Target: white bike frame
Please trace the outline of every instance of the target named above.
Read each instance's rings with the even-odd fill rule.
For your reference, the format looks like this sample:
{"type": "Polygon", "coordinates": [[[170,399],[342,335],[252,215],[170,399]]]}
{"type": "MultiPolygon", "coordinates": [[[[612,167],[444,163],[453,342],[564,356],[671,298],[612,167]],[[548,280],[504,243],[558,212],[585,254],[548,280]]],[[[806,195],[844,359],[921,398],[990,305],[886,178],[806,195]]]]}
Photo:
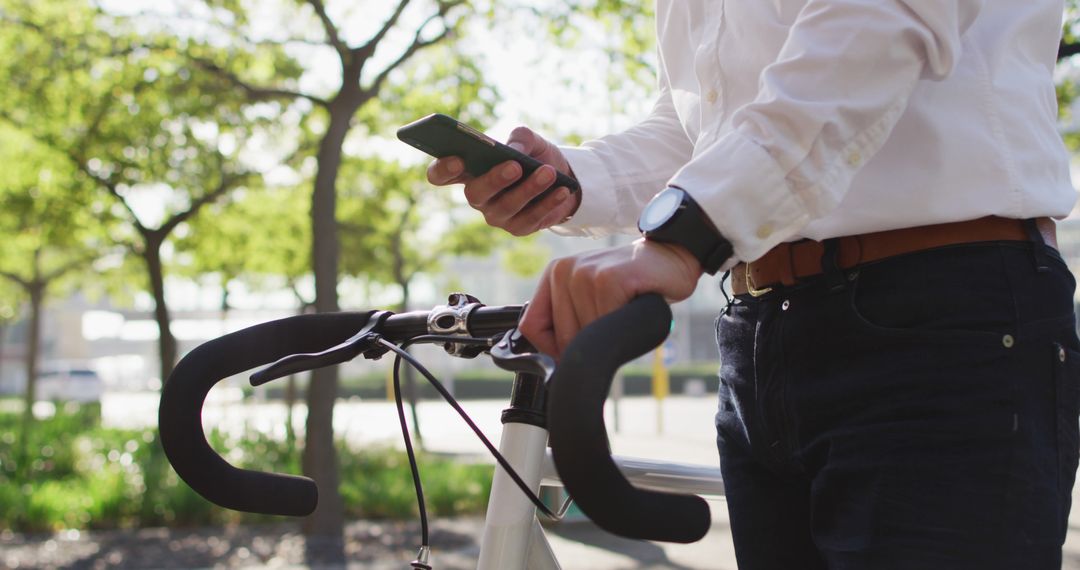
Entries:
{"type": "MultiPolygon", "coordinates": [[[[537,519],[535,507],[500,466],[496,465],[480,549],[477,570],[558,570],[560,566],[537,519]]],[[[719,468],[615,456],[614,461],[625,477],[636,486],[648,489],[706,496],[724,496],[724,487],[719,468]]],[[[547,443],[548,430],[524,423],[505,423],[498,449],[522,479],[535,493],[542,486],[561,486],[547,443]]]]}

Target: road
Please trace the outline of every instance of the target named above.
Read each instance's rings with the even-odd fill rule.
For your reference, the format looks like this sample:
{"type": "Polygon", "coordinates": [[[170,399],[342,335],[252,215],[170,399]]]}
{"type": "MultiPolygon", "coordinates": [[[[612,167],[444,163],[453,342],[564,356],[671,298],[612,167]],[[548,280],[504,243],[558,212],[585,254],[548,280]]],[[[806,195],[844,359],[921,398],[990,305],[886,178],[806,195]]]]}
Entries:
{"type": "MultiPolygon", "coordinates": [[[[618,430],[612,433],[613,451],[618,454],[710,465],[716,463],[713,421],[715,404],[712,396],[697,397],[671,397],[659,404],[651,398],[623,398],[618,406],[618,430]],[[662,426],[658,426],[657,409],[663,418],[662,426]]],[[[353,446],[376,445],[400,445],[401,437],[395,408],[391,402],[342,400],[334,408],[334,432],[353,446]]],[[[234,434],[253,430],[284,438],[286,411],[284,405],[278,402],[240,404],[230,398],[210,398],[204,408],[203,423],[206,428],[215,427],[234,434]]],[[[486,450],[453,409],[443,402],[425,401],[418,404],[421,432],[426,449],[439,453],[486,455],[486,450]]],[[[109,427],[141,428],[156,425],[158,396],[151,393],[110,393],[104,398],[102,406],[103,423],[109,427]]],[[[497,442],[501,432],[500,413],[506,406],[505,400],[462,401],[463,408],[492,441],[497,442]]],[[[294,412],[294,427],[302,432],[306,408],[299,404],[294,412]]],[[[613,429],[616,424],[616,406],[609,401],[606,412],[608,426],[613,429]]]]}

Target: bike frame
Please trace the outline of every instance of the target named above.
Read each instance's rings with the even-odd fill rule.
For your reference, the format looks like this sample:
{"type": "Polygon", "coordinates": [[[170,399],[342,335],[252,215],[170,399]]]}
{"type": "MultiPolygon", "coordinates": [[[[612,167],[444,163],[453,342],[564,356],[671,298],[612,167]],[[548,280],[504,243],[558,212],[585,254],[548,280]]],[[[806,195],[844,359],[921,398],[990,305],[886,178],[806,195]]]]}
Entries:
{"type": "MultiPolygon", "coordinates": [[[[536,508],[501,467],[496,464],[480,548],[477,570],[556,570],[560,567],[536,515],[536,508]]],[[[538,493],[541,486],[562,486],[547,444],[548,431],[542,426],[543,398],[527,375],[517,374],[510,408],[503,413],[504,425],[499,447],[500,452],[534,493],[538,493]]],[[[661,491],[708,496],[724,496],[724,487],[719,468],[617,456],[613,459],[625,477],[636,486],[661,491]]]]}

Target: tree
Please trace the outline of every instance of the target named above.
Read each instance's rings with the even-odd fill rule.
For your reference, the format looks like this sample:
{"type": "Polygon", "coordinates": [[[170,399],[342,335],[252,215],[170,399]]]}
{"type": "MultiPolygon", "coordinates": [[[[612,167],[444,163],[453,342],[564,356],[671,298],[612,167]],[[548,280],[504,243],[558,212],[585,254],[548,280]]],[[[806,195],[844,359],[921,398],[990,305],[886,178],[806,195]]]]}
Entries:
{"type": "MultiPolygon", "coordinates": [[[[316,142],[314,179],[311,206],[313,276],[316,294],[315,307],[318,312],[338,311],[337,285],[341,273],[337,184],[347,137],[357,123],[374,124],[387,119],[373,110],[393,110],[422,85],[407,81],[402,69],[435,46],[454,46],[468,20],[485,15],[494,19],[502,8],[499,2],[484,7],[467,0],[401,0],[384,5],[383,12],[365,16],[365,22],[375,25],[343,27],[345,8],[333,11],[320,0],[297,0],[295,12],[286,7],[281,32],[272,37],[255,37],[247,19],[248,11],[241,2],[208,1],[218,29],[236,43],[254,48],[321,43],[321,47],[312,48],[310,60],[332,58],[340,67],[340,74],[328,79],[325,89],[314,92],[301,89],[295,78],[252,73],[250,69],[188,50],[193,65],[229,84],[253,100],[289,101],[310,112],[304,126],[316,142]],[[321,38],[308,35],[308,23],[321,31],[321,38]],[[393,96],[395,85],[403,93],[401,100],[393,96]],[[362,38],[350,32],[354,28],[367,33],[362,38]]],[[[332,429],[333,405],[338,389],[338,372],[333,368],[316,371],[308,390],[307,438],[303,461],[305,473],[315,479],[324,493],[318,509],[305,525],[306,534],[340,537],[343,523],[332,429]]],[[[482,84],[465,79],[476,69],[471,57],[463,52],[443,51],[452,58],[441,65],[463,73],[457,82],[475,91],[486,92],[482,84]]],[[[605,11],[639,4],[602,0],[572,3],[605,11]]],[[[368,129],[368,135],[384,135],[385,130],[368,129]]],[[[441,107],[426,107],[425,113],[445,110],[441,107]]],[[[403,104],[400,108],[412,110],[417,107],[403,104]]],[[[429,66],[438,60],[427,60],[429,66]]]]}
{"type": "MultiPolygon", "coordinates": [[[[72,0],[46,4],[0,3],[0,17],[9,33],[0,42],[5,62],[0,68],[0,79],[13,88],[0,93],[0,117],[59,153],[85,179],[114,200],[111,212],[126,220],[126,228],[114,232],[112,237],[143,261],[146,288],[152,294],[159,331],[160,376],[167,379],[178,356],[165,297],[165,256],[167,242],[172,232],[206,205],[245,183],[251,173],[240,157],[253,130],[262,120],[249,108],[248,100],[217,81],[201,80],[175,61],[179,49],[197,44],[168,37],[143,37],[85,3],[72,0]]],[[[233,54],[240,63],[257,67],[262,60],[233,54]]]]}
{"type": "MultiPolygon", "coordinates": [[[[25,445],[32,425],[40,351],[43,308],[50,295],[61,294],[75,282],[70,277],[88,270],[92,262],[108,253],[105,234],[109,216],[101,212],[101,203],[94,203],[92,190],[62,160],[11,129],[0,129],[0,162],[7,164],[4,180],[0,184],[0,234],[5,235],[5,246],[0,252],[0,277],[22,294],[28,310],[28,327],[24,368],[26,381],[20,449],[16,455],[20,469],[24,469],[28,459],[25,445]]],[[[4,320],[12,318],[9,311],[4,320]]]]}
{"type": "MultiPolygon", "coordinates": [[[[315,289],[315,311],[332,312],[339,310],[337,287],[340,275],[340,247],[337,223],[337,181],[342,162],[344,144],[359,111],[366,105],[379,99],[393,74],[423,50],[449,40],[461,27],[469,8],[465,0],[439,0],[417,3],[410,12],[410,0],[402,0],[390,6],[372,33],[362,40],[350,40],[321,0],[298,2],[297,13],[287,15],[292,31],[314,18],[322,32],[323,54],[330,54],[340,66],[341,73],[323,95],[296,90],[293,78],[280,76],[254,77],[249,70],[225,59],[193,50],[187,52],[190,61],[208,76],[227,83],[252,100],[300,100],[315,108],[308,126],[317,138],[316,163],[310,209],[312,233],[311,254],[315,289]],[[409,38],[399,45],[398,36],[403,33],[409,38]]],[[[304,473],[316,480],[323,493],[318,509],[304,524],[307,535],[321,535],[340,542],[344,521],[344,513],[338,490],[339,480],[332,428],[333,406],[338,390],[339,377],[336,368],[316,370],[308,387],[308,413],[303,461],[304,473]]],[[[234,40],[260,46],[277,45],[300,37],[274,42],[250,39],[246,28],[247,12],[240,3],[215,1],[212,5],[228,12],[227,19],[237,25],[224,25],[234,40]]]]}
{"type": "MultiPolygon", "coordinates": [[[[178,230],[180,237],[176,242],[178,263],[183,274],[195,277],[211,274],[218,274],[222,289],[222,311],[228,310],[228,292],[230,283],[243,283],[255,290],[289,288],[299,304],[298,313],[302,314],[308,311],[313,302],[300,291],[300,282],[310,275],[310,226],[304,207],[308,197],[303,189],[295,187],[251,189],[235,193],[222,201],[208,206],[206,214],[193,219],[178,230]]],[[[295,442],[292,417],[296,395],[296,377],[290,374],[286,386],[286,441],[290,448],[295,442]]]]}
{"type": "MultiPolygon", "coordinates": [[[[510,243],[508,234],[485,224],[455,193],[439,188],[433,189],[426,183],[425,168],[369,156],[365,159],[351,159],[343,166],[342,179],[348,182],[342,193],[342,243],[351,254],[343,259],[342,267],[345,273],[362,277],[370,281],[396,286],[400,293],[400,300],[396,310],[402,312],[410,310],[411,288],[417,276],[436,274],[450,258],[464,256],[485,256],[510,243]]],[[[416,406],[415,378],[409,366],[404,371],[404,394],[411,408],[415,438],[422,442],[416,406]]]]}
{"type": "Polygon", "coordinates": [[[1058,59],[1060,61],[1080,53],[1080,37],[1077,32],[1078,24],[1080,24],[1080,3],[1076,0],[1066,0],[1065,14],[1062,37],[1059,44],[1058,59]]]}
{"type": "Polygon", "coordinates": [[[0,378],[2,378],[3,367],[5,364],[3,355],[10,324],[15,320],[20,310],[20,296],[17,287],[6,281],[0,282],[0,378]]]}

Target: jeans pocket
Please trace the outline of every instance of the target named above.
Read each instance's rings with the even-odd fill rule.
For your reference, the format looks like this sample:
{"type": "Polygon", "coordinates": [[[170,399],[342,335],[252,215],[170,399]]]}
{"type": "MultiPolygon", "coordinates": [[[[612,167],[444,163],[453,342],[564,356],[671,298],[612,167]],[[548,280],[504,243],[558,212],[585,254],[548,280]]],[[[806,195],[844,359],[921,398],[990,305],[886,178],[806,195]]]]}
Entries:
{"type": "Polygon", "coordinates": [[[1054,346],[1055,422],[1056,432],[1058,509],[1057,520],[1061,534],[1058,538],[1063,541],[1071,505],[1072,491],[1080,458],[1080,352],[1069,349],[1056,342],[1054,346]]]}
{"type": "Polygon", "coordinates": [[[964,251],[932,251],[865,266],[849,274],[848,307],[857,327],[870,334],[887,337],[943,341],[953,340],[1000,345],[1003,335],[1014,331],[1016,326],[1016,312],[1013,287],[1007,275],[999,252],[993,247],[982,246],[964,251]]]}

